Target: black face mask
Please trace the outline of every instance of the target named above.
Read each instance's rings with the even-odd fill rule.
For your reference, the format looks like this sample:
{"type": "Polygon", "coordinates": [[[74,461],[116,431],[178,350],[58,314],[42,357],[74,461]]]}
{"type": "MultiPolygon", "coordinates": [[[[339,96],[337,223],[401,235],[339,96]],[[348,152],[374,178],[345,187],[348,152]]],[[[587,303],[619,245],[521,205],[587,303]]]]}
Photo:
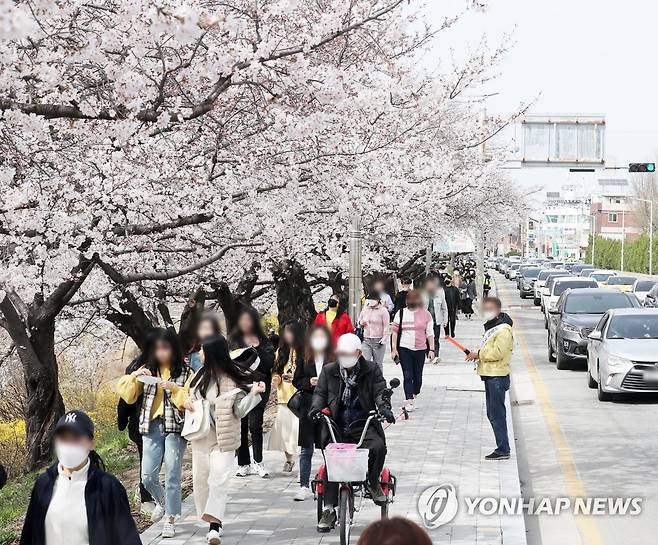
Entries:
{"type": "Polygon", "coordinates": [[[330,299],[328,302],[328,306],[331,308],[334,308],[338,306],[338,301],[334,299],[330,299]]]}
{"type": "Polygon", "coordinates": [[[449,281],[445,281],[445,286],[447,287],[451,286],[451,282],[449,281]]]}

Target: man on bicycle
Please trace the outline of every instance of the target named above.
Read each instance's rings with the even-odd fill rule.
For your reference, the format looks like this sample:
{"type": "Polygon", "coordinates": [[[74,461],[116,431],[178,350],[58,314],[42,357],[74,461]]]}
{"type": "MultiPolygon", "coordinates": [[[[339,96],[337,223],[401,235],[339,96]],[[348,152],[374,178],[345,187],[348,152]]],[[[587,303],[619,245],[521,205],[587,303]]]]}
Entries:
{"type": "MultiPolygon", "coordinates": [[[[381,416],[391,423],[396,421],[389,404],[382,396],[386,388],[386,382],[377,364],[366,360],[362,355],[360,339],[354,334],[343,334],[338,340],[336,348],[337,362],[326,365],[322,370],[315,390],[309,415],[313,417],[326,408],[330,410],[338,428],[337,433],[341,441],[348,443],[358,443],[370,411],[377,410],[381,416]]],[[[384,431],[379,420],[373,419],[366,433],[362,447],[369,449],[368,488],[375,504],[382,504],[387,501],[380,484],[380,475],[383,469],[387,450],[384,431]]],[[[324,496],[325,505],[324,512],[317,527],[318,531],[323,533],[328,532],[335,526],[336,518],[335,509],[338,503],[338,483],[326,482],[324,496]]]]}

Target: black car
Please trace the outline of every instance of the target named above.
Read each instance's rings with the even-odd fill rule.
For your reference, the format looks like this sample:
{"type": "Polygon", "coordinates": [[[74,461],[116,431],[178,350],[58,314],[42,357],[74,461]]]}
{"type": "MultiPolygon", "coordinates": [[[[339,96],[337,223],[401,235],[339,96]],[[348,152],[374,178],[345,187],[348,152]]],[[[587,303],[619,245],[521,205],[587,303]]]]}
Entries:
{"type": "Polygon", "coordinates": [[[555,309],[549,310],[551,317],[549,321],[548,344],[548,357],[550,362],[557,362],[557,369],[569,369],[576,360],[585,361],[587,357],[587,343],[588,335],[594,330],[600,319],[608,310],[618,308],[636,308],[640,307],[638,300],[632,293],[625,293],[613,288],[579,288],[566,290],[559,298],[555,309]]]}

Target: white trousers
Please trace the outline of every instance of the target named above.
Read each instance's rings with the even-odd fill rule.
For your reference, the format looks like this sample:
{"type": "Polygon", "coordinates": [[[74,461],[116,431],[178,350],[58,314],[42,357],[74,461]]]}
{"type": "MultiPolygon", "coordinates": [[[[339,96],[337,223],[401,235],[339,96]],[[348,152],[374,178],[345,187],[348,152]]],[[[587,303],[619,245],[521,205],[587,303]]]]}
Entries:
{"type": "Polygon", "coordinates": [[[192,442],[192,457],[193,489],[198,519],[202,520],[203,515],[209,515],[223,522],[228,498],[228,488],[231,478],[236,474],[237,464],[234,451],[220,452],[214,427],[205,438],[192,442]]]}

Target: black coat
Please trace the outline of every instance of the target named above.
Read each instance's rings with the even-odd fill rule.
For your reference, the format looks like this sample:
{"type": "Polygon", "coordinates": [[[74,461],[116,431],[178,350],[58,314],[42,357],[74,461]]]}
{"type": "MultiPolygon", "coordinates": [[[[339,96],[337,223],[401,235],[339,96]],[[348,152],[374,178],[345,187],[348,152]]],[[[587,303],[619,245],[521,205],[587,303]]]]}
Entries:
{"type": "MultiPolygon", "coordinates": [[[[334,419],[338,416],[344,388],[344,383],[341,377],[339,364],[337,362],[328,364],[324,367],[313,395],[312,406],[312,412],[318,412],[325,408],[330,409],[334,419]]],[[[360,402],[363,410],[367,413],[377,408],[381,410],[389,408],[381,397],[387,386],[386,381],[378,365],[361,357],[360,362],[360,367],[357,390],[360,402]]],[[[375,419],[370,424],[380,436],[385,441],[384,430],[379,420],[375,419]]],[[[324,424],[321,429],[323,430],[321,441],[323,447],[328,441],[328,433],[324,424]]]]}
{"type": "MultiPolygon", "coordinates": [[[[141,545],[140,537],[132,517],[126,491],[120,482],[112,475],[105,472],[92,463],[89,470],[85,493],[89,538],[89,545],[141,545]]],[[[57,463],[38,477],[33,488],[20,540],[20,545],[45,545],[45,518],[52,496],[55,483],[58,476],[57,463]]]]}
{"type": "Polygon", "coordinates": [[[460,302],[460,292],[459,288],[451,285],[444,288],[444,292],[445,294],[447,307],[450,314],[455,314],[459,308],[460,302]]]}
{"type": "MultiPolygon", "coordinates": [[[[120,397],[117,407],[117,423],[119,431],[124,431],[127,427],[129,439],[138,445],[142,445],[142,437],[139,431],[139,415],[141,411],[142,398],[141,394],[134,404],[128,404],[120,397]]],[[[142,361],[138,358],[131,362],[125,370],[125,374],[130,374],[139,368],[142,361]]]]}
{"type": "MultiPolygon", "coordinates": [[[[321,446],[318,440],[319,436],[317,432],[318,424],[312,421],[306,416],[311,408],[315,386],[312,386],[310,380],[317,377],[315,362],[312,360],[305,361],[303,365],[297,365],[295,371],[293,379],[293,384],[297,390],[302,391],[302,404],[301,408],[303,415],[300,419],[299,425],[298,444],[301,447],[309,447],[313,446],[320,448],[321,446]]],[[[326,362],[324,366],[329,365],[330,362],[326,362]]]]}

